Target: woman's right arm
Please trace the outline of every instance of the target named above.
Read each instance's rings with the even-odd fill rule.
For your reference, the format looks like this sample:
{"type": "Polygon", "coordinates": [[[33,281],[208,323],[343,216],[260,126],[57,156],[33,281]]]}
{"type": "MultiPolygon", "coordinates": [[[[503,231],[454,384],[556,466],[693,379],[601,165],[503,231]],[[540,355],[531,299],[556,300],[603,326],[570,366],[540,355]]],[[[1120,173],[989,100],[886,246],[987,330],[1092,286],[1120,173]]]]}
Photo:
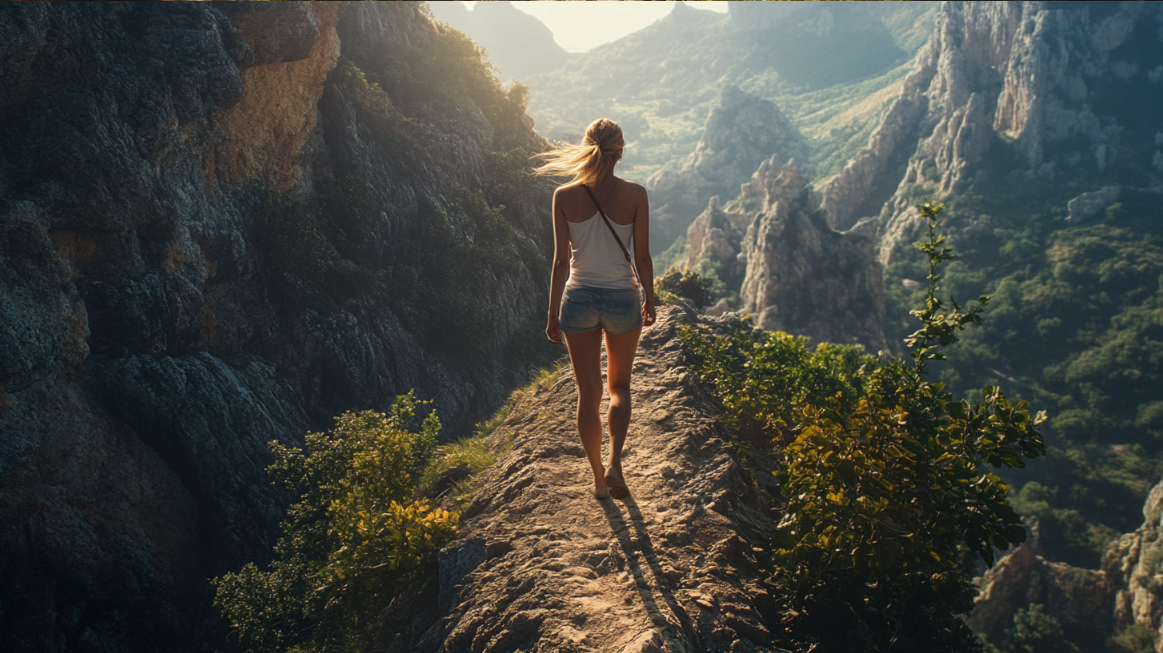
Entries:
{"type": "Polygon", "coordinates": [[[558,321],[559,317],[558,313],[568,273],[568,267],[570,255],[569,248],[569,232],[564,213],[559,205],[559,196],[562,189],[558,188],[553,197],[552,214],[553,212],[554,252],[553,261],[551,269],[550,296],[546,334],[549,340],[562,345],[561,336],[558,321]]]}

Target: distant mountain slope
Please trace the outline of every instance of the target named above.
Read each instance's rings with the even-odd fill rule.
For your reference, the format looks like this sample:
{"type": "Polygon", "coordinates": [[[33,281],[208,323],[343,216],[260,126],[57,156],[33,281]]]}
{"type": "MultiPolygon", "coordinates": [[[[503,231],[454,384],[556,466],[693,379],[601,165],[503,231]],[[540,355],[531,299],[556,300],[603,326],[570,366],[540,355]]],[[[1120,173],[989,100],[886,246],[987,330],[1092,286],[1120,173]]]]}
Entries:
{"type": "Polygon", "coordinates": [[[777,153],[784,161],[794,159],[802,165],[808,158],[808,149],[802,136],[774,103],[747,93],[733,85],[725,85],[719,105],[711,110],[696,150],[687,159],[679,171],[659,170],[646,181],[651,200],[651,249],[656,253],[663,251],[680,235],[685,234],[693,216],[699,215],[713,196],[718,196],[725,201],[738,195],[741,184],[748,181],[760,163],[777,153]]]}
{"type": "Polygon", "coordinates": [[[859,4],[837,8],[824,3],[781,8],[776,2],[732,7],[728,15],[699,10],[679,2],[672,14],[640,31],[581,55],[566,68],[531,77],[532,97],[529,110],[541,134],[557,140],[574,140],[595,117],[608,116],[623,125],[630,143],[624,174],[641,182],[661,168],[678,169],[695,148],[707,116],[725,83],[735,84],[750,93],[775,101],[810,141],[815,177],[834,175],[865,143],[891,92],[883,90],[898,83],[907,71],[901,67],[924,41],[916,31],[931,23],[938,3],[889,3],[900,7],[868,9],[859,4]]]}
{"type": "Polygon", "coordinates": [[[489,58],[500,70],[499,78],[504,82],[514,79],[524,82],[529,76],[558,68],[571,59],[571,55],[557,44],[550,29],[537,18],[518,10],[509,2],[479,2],[470,10],[460,2],[430,2],[433,17],[465,33],[485,49],[489,58]]]}

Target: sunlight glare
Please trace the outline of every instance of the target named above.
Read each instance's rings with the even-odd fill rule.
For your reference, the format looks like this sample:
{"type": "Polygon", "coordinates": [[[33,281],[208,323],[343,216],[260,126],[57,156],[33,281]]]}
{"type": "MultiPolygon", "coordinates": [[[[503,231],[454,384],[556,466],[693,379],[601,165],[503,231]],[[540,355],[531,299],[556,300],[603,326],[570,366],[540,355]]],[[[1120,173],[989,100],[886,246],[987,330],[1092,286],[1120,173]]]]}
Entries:
{"type": "MultiPolygon", "coordinates": [[[[552,1],[548,2],[513,2],[514,7],[539,19],[553,32],[555,41],[568,52],[584,52],[637,31],[667,15],[673,10],[675,2],[636,2],[602,1],[582,2],[552,1]]],[[[690,2],[689,7],[723,13],[728,11],[727,2],[690,2]]],[[[476,3],[465,1],[464,5],[471,9],[476,3]]]]}

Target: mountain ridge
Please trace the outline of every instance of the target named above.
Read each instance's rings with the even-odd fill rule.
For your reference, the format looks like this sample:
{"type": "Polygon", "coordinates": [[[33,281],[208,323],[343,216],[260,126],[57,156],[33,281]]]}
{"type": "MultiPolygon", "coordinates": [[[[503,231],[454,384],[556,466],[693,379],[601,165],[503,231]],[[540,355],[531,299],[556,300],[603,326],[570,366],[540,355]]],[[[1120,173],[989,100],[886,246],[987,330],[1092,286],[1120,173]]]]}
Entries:
{"type": "Polygon", "coordinates": [[[773,525],[760,502],[754,480],[733,450],[711,400],[693,379],[677,329],[699,321],[724,329],[727,321],[708,321],[679,306],[660,306],[656,325],[645,329],[634,365],[633,414],[623,460],[631,495],[622,501],[593,499],[591,472],[576,438],[573,412],[577,386],[568,365],[559,372],[555,383],[524,398],[490,438],[491,448],[511,451],[480,476],[472,504],[465,510],[458,540],[442,553],[438,620],[434,606],[427,611],[425,633],[413,633],[411,650],[428,653],[463,651],[668,651],[722,650],[776,653],[774,629],[768,621],[774,604],[760,577],[770,548],[765,538],[773,525]]]}

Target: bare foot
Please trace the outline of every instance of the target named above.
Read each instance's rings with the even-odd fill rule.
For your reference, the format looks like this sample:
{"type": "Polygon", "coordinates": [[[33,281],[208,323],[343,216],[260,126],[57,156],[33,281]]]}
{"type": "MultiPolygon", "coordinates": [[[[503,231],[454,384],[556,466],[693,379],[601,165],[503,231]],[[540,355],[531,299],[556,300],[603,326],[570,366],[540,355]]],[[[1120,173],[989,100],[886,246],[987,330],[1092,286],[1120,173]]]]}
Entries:
{"type": "Polygon", "coordinates": [[[612,466],[607,469],[604,480],[609,492],[610,496],[616,499],[621,499],[629,495],[629,490],[624,480],[620,466],[612,466]]]}

